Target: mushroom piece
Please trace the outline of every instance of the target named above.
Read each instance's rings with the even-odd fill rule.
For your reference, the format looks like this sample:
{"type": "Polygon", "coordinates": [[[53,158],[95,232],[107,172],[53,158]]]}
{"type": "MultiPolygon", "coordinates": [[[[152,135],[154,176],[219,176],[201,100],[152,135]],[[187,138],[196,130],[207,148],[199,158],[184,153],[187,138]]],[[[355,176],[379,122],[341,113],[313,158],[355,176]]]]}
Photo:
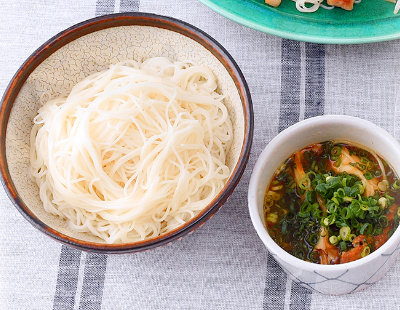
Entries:
{"type": "Polygon", "coordinates": [[[319,240],[315,247],[314,246],[314,250],[318,252],[320,256],[320,263],[326,265],[338,264],[340,262],[340,258],[339,251],[337,247],[330,244],[328,232],[324,226],[321,227],[321,228],[319,240]]]}
{"type": "Polygon", "coordinates": [[[347,148],[343,146],[340,154],[341,164],[339,167],[332,166],[332,169],[337,173],[348,172],[346,173],[352,174],[356,176],[361,180],[365,187],[365,196],[373,196],[378,188],[378,182],[376,178],[369,180],[366,179],[362,171],[355,167],[349,164],[352,163],[361,163],[359,158],[354,155],[350,155],[350,154],[347,148]]]}

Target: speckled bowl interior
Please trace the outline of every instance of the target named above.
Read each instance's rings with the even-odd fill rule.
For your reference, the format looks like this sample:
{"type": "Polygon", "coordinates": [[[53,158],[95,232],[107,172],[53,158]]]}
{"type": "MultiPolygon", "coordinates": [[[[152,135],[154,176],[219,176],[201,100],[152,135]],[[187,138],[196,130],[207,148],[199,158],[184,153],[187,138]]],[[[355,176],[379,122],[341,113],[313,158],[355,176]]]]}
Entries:
{"type": "MultiPolygon", "coordinates": [[[[135,249],[150,248],[159,243],[164,243],[184,234],[198,226],[218,208],[232,191],[244,169],[251,143],[252,125],[251,104],[244,81],[232,60],[221,52],[221,46],[216,46],[214,50],[203,44],[198,35],[207,38],[204,33],[198,33],[189,26],[184,24],[175,29],[175,20],[167,19],[169,25],[165,26],[158,16],[115,15],[111,18],[105,18],[78,25],[72,32],[76,35],[68,38],[69,42],[57,48],[35,66],[20,88],[13,86],[13,80],[8,90],[9,96],[5,95],[3,104],[13,105],[9,110],[9,118],[4,106],[1,121],[7,125],[2,137],[5,149],[5,162],[3,162],[3,176],[4,182],[18,208],[27,209],[23,214],[35,225],[39,224],[39,228],[59,240],[78,246],[82,245],[89,250],[123,251],[135,249]],[[44,94],[49,94],[53,97],[70,90],[77,83],[90,74],[106,69],[111,65],[127,59],[142,61],[155,56],[163,56],[175,60],[189,59],[201,65],[208,66],[217,77],[219,92],[227,96],[225,102],[234,125],[234,140],[227,159],[227,164],[232,171],[232,175],[224,189],[208,207],[188,224],[162,238],[141,244],[130,244],[111,246],[106,245],[98,238],[88,234],[71,231],[65,221],[44,211],[39,195],[39,187],[28,178],[29,154],[30,144],[29,139],[34,117],[43,102],[41,98],[44,94]],[[87,24],[103,25],[92,30],[87,30],[87,24]],[[181,33],[180,27],[190,28],[188,33],[181,33]],[[138,23],[147,18],[148,22],[144,24],[138,23]],[[124,22],[115,23],[116,18],[124,22]],[[156,23],[151,23],[152,18],[156,19],[156,23]],[[11,99],[14,94],[15,100],[11,99]]],[[[59,43],[60,38],[55,37],[50,45],[59,43]]],[[[39,55],[43,55],[43,51],[39,51],[39,55]]],[[[18,75],[13,79],[21,79],[18,75]]],[[[46,50],[46,44],[41,48],[46,50]]]]}

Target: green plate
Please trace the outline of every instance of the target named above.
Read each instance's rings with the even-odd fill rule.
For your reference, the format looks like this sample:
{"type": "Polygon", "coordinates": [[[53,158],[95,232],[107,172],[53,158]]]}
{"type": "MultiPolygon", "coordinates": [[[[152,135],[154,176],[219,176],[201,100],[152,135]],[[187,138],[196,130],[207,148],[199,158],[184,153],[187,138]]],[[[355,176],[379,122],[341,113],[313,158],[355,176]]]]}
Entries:
{"type": "Polygon", "coordinates": [[[263,0],[199,0],[204,4],[220,14],[245,26],[270,34],[290,39],[319,43],[346,44],[375,42],[391,40],[400,38],[400,12],[397,16],[393,13],[395,4],[382,0],[364,0],[360,3],[354,5],[353,11],[346,11],[339,8],[328,10],[321,8],[313,13],[302,13],[297,10],[293,1],[289,0],[283,0],[280,6],[276,8],[265,5],[263,0]]]}

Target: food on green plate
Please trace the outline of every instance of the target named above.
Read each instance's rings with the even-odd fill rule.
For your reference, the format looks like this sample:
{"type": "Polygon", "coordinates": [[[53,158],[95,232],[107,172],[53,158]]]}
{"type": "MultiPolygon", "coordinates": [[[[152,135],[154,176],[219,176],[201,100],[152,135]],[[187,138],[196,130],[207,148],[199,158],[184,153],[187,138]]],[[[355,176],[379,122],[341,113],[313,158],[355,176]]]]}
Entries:
{"type": "Polygon", "coordinates": [[[327,4],[332,6],[339,7],[346,10],[352,10],[355,1],[353,0],[327,0],[327,4]]]}
{"type": "Polygon", "coordinates": [[[400,180],[388,163],[373,152],[353,143],[342,141],[328,141],[310,145],[296,152],[285,161],[275,173],[265,195],[263,208],[268,232],[275,242],[290,254],[307,261],[322,264],[338,264],[351,262],[366,256],[380,247],[389,239],[399,225],[400,217],[400,180]]]}
{"type": "Polygon", "coordinates": [[[394,3],[396,3],[394,11],[394,14],[397,14],[399,12],[400,8],[400,0],[386,0],[386,1],[394,3]]]}
{"type": "MultiPolygon", "coordinates": [[[[323,5],[323,0],[291,0],[296,2],[296,8],[301,12],[305,12],[309,13],[317,11],[321,7],[325,9],[333,9],[334,7],[338,7],[348,11],[353,10],[354,3],[360,3],[362,0],[327,0],[327,5],[323,5]]],[[[265,0],[265,3],[274,7],[277,7],[281,4],[281,0],[265,0]]],[[[395,9],[394,10],[394,14],[397,14],[400,8],[400,0],[387,0],[385,1],[396,3],[395,9]]]]}

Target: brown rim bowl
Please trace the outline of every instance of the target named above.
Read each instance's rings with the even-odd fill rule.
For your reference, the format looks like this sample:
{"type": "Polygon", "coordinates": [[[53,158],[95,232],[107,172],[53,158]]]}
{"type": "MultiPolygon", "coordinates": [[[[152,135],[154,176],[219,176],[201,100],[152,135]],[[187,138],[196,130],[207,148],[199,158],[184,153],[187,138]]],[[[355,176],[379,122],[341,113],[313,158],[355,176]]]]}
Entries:
{"type": "Polygon", "coordinates": [[[234,190],[242,175],[249,157],[253,134],[253,110],[249,90],[243,75],[234,60],[222,46],[211,37],[197,28],[182,21],[167,17],[144,13],[124,13],[104,16],[88,20],[73,26],[58,34],[42,45],[27,59],[14,76],[4,94],[0,114],[0,132],[1,149],[0,166],[3,186],[18,211],[35,227],[47,235],[60,242],[82,250],[104,253],[125,253],[142,251],[158,247],[180,238],[198,228],[219,209],[234,190]],[[188,222],[174,230],[154,238],[132,243],[108,244],[69,233],[68,229],[61,229],[61,220],[52,215],[43,215],[38,197],[38,187],[28,178],[29,152],[29,133],[33,125],[32,120],[39,106],[40,95],[44,92],[55,92],[71,88],[71,80],[79,81],[86,75],[102,69],[108,64],[130,58],[144,58],[153,56],[167,56],[173,58],[185,57],[195,61],[205,63],[216,74],[221,92],[227,92],[228,107],[234,126],[234,140],[231,158],[231,174],[224,188],[205,209],[188,222]]]}

